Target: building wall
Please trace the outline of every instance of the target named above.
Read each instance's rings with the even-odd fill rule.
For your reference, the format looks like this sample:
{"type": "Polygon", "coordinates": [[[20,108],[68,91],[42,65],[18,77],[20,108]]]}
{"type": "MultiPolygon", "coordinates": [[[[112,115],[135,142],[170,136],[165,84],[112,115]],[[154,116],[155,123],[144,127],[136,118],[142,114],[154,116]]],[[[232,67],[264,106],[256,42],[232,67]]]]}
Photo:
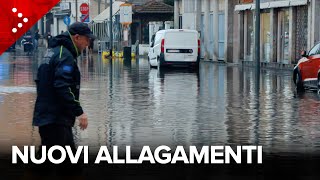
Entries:
{"type": "MultiPolygon", "coordinates": [[[[308,25],[312,16],[312,12],[310,13],[310,2],[309,5],[278,7],[270,8],[262,10],[262,12],[269,12],[270,20],[270,39],[269,43],[264,44],[264,40],[263,27],[267,24],[263,24],[263,16],[261,16],[261,36],[260,40],[262,41],[260,45],[260,62],[271,65],[278,64],[280,65],[275,67],[282,67],[281,63],[282,64],[289,65],[296,64],[300,56],[300,51],[308,49],[308,43],[312,38],[313,30],[311,30],[312,25],[308,25]],[[266,49],[268,50],[267,56],[270,57],[269,61],[265,61],[264,54],[266,49]],[[265,46],[268,44],[270,47],[265,46]]],[[[248,29],[243,28],[238,30],[239,33],[245,34],[248,29]]],[[[248,59],[244,56],[242,60],[247,61],[254,61],[254,59],[248,59]]],[[[246,38],[244,38],[240,44],[245,46],[246,42],[246,38]]],[[[240,11],[239,15],[248,13],[248,11],[240,11]]],[[[267,2],[271,2],[270,0],[261,1],[261,3],[267,2]]],[[[244,55],[247,49],[243,49],[244,53],[244,55]]],[[[244,20],[246,17],[244,15],[244,20]]],[[[254,13],[254,10],[251,11],[254,13]]]]}
{"type": "Polygon", "coordinates": [[[219,60],[224,61],[233,62],[233,55],[234,51],[233,46],[234,22],[234,5],[238,2],[234,0],[179,0],[178,8],[179,12],[179,16],[182,17],[182,29],[193,29],[199,31],[201,38],[201,57],[205,59],[217,61],[219,60]]]}
{"type": "MultiPolygon", "coordinates": [[[[154,0],[127,0],[127,2],[130,2],[137,5],[141,5],[151,1],[152,1],[154,0]]],[[[155,1],[159,1],[163,2],[163,0],[155,0],[155,1]]]]}
{"type": "MultiPolygon", "coordinates": [[[[98,9],[99,5],[98,0],[90,0],[90,16],[91,20],[95,18],[99,13],[99,7],[98,9]]],[[[100,7],[100,14],[105,8],[105,0],[101,0],[100,7]]],[[[107,0],[107,7],[109,7],[109,4],[110,0],[107,0]]]]}
{"type": "MultiPolygon", "coordinates": [[[[297,61],[301,58],[300,53],[301,50],[309,50],[319,38],[319,26],[314,23],[319,21],[320,14],[318,10],[320,5],[320,2],[317,0],[310,0],[307,5],[295,6],[291,4],[292,0],[282,1],[283,2],[290,2],[290,5],[286,7],[276,7],[266,10],[270,10],[270,23],[271,45],[270,50],[271,63],[266,63],[274,67],[282,67],[283,63],[287,67],[292,67],[292,65],[297,63],[297,61]],[[286,32],[284,36],[281,29],[285,20],[283,17],[288,18],[288,22],[287,29],[283,30],[286,32]],[[285,45],[286,56],[281,55],[283,52],[283,41],[288,45],[285,45]],[[286,16],[283,12],[287,11],[286,16]],[[287,55],[288,59],[285,58],[287,55]]],[[[272,2],[272,0],[265,0],[260,3],[272,2]]],[[[261,50],[265,46],[260,46],[261,50]]],[[[241,42],[241,44],[245,44],[245,42],[241,42]]],[[[295,0],[296,3],[300,0],[295,0]]],[[[301,0],[302,3],[306,1],[301,0]]],[[[254,3],[253,1],[248,3],[254,3]]],[[[243,60],[249,60],[244,58],[243,60]]],[[[241,32],[239,29],[239,33],[241,32]]]]}
{"type": "MultiPolygon", "coordinates": [[[[224,61],[235,63],[239,63],[245,60],[248,44],[245,42],[249,35],[247,31],[249,29],[246,18],[248,18],[245,11],[235,11],[235,6],[244,3],[254,4],[255,0],[209,0],[209,6],[205,0],[178,0],[178,4],[179,18],[179,24],[182,24],[182,28],[198,30],[204,37],[202,40],[202,45],[204,49],[202,53],[203,58],[215,61],[219,60],[219,31],[220,26],[218,16],[224,14],[225,45],[224,50],[224,61]],[[213,37],[214,43],[206,40],[213,37]],[[205,29],[209,25],[214,27],[209,27],[209,31],[205,29]],[[199,3],[201,7],[199,9],[199,3]],[[211,22],[213,18],[213,23],[211,22]]],[[[300,50],[309,50],[316,42],[320,41],[320,24],[315,22],[320,21],[320,1],[316,0],[310,0],[307,5],[268,8],[265,15],[270,17],[265,17],[264,25],[267,29],[263,36],[268,36],[269,40],[266,44],[266,37],[260,37],[263,42],[260,46],[263,62],[272,64],[276,63],[281,64],[295,64],[300,57],[300,50]],[[287,51],[283,55],[278,54],[283,48],[287,51]],[[280,29],[285,23],[286,29],[282,30],[280,29]],[[285,45],[281,46],[278,42],[282,41],[285,45]]],[[[260,0],[261,3],[279,1],[281,0],[260,0]]],[[[254,10],[250,10],[254,14],[254,10]]],[[[254,21],[252,20],[254,29],[254,21]]]]}
{"type": "MultiPolygon", "coordinates": [[[[90,6],[90,19],[94,19],[99,13],[99,0],[83,0],[88,2],[90,6]]],[[[106,9],[108,7],[109,7],[110,0],[100,0],[100,13],[106,9]]],[[[127,2],[134,3],[132,4],[139,5],[144,4],[150,1],[154,1],[152,0],[127,0],[127,2]]],[[[116,1],[120,1],[125,2],[125,0],[113,0],[113,2],[116,1]]],[[[158,1],[164,1],[162,0],[155,0],[158,1]]],[[[81,0],[77,0],[80,1],[82,1],[81,0]]]]}
{"type": "Polygon", "coordinates": [[[307,43],[308,25],[308,7],[306,6],[299,6],[298,8],[297,6],[296,17],[297,17],[296,22],[296,41],[295,39],[296,44],[295,48],[296,50],[295,57],[295,61],[292,63],[296,63],[297,61],[301,56],[300,57],[300,52],[303,50],[307,50],[308,46],[307,48],[308,41],[307,43]]]}

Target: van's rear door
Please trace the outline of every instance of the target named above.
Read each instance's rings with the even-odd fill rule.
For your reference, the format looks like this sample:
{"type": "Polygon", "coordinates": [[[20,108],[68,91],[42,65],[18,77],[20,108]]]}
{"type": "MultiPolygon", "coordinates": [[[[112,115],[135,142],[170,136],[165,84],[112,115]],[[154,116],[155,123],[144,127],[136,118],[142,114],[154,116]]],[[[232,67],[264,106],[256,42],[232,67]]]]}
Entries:
{"type": "Polygon", "coordinates": [[[165,42],[165,55],[166,61],[174,61],[185,62],[196,61],[197,51],[197,33],[180,30],[179,31],[169,32],[166,33],[165,42]]]}

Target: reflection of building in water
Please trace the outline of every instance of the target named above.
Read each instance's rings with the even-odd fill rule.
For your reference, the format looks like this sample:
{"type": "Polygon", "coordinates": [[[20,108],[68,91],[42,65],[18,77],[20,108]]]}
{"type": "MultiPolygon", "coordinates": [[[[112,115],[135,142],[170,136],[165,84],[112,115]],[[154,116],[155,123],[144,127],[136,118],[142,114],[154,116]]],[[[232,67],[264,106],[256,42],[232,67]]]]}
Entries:
{"type": "Polygon", "coordinates": [[[10,63],[10,75],[12,75],[12,77],[14,85],[18,85],[17,86],[34,84],[34,79],[32,75],[33,75],[32,68],[32,62],[33,62],[31,58],[15,58],[15,60],[14,61],[10,63]]]}
{"type": "Polygon", "coordinates": [[[170,125],[168,128],[170,128],[172,132],[172,137],[176,144],[191,145],[194,141],[195,136],[197,136],[198,132],[195,128],[196,121],[198,120],[197,114],[198,108],[197,109],[198,86],[198,78],[196,73],[181,72],[169,72],[164,74],[164,80],[162,85],[163,93],[160,101],[163,108],[161,109],[162,117],[164,117],[170,125]],[[182,127],[181,124],[185,124],[182,127]]]}
{"type": "Polygon", "coordinates": [[[0,57],[0,82],[1,84],[6,82],[7,81],[8,81],[10,74],[9,70],[10,65],[8,59],[8,55],[10,54],[6,53],[3,53],[0,57]]]}
{"type": "Polygon", "coordinates": [[[256,124],[259,120],[259,109],[258,111],[259,105],[257,99],[255,88],[255,76],[253,72],[254,71],[250,71],[233,67],[227,67],[227,77],[228,81],[227,85],[226,110],[227,112],[226,121],[228,137],[228,143],[235,145],[253,144],[257,144],[256,124]]]}
{"type": "Polygon", "coordinates": [[[131,144],[133,151],[143,145],[152,143],[152,136],[145,136],[152,134],[153,122],[151,117],[153,106],[149,102],[150,97],[148,88],[143,86],[143,84],[148,84],[148,72],[145,67],[140,67],[140,63],[139,60],[132,60],[129,64],[120,59],[118,60],[109,61],[106,67],[108,72],[107,72],[105,80],[107,94],[105,99],[106,103],[104,114],[108,119],[103,119],[105,126],[105,130],[104,132],[107,136],[105,140],[108,146],[116,145],[121,147],[121,153],[125,150],[123,147],[131,144]]]}
{"type": "Polygon", "coordinates": [[[37,128],[33,128],[32,125],[33,109],[34,107],[35,93],[28,93],[30,92],[24,93],[22,92],[18,93],[12,92],[14,93],[9,93],[4,96],[4,102],[0,104],[0,112],[1,116],[0,127],[0,141],[1,151],[6,152],[6,153],[11,152],[11,146],[14,145],[22,146],[23,145],[39,145],[39,140],[37,128]]]}
{"type": "Polygon", "coordinates": [[[108,69],[110,61],[96,60],[87,59],[83,59],[78,61],[82,77],[81,78],[80,102],[84,110],[88,115],[89,123],[88,129],[85,131],[80,130],[79,126],[75,126],[74,130],[75,136],[75,140],[78,145],[86,145],[90,146],[90,153],[94,153],[98,151],[101,146],[105,146],[107,141],[109,137],[107,133],[109,128],[109,120],[107,117],[108,111],[106,103],[108,103],[107,99],[109,92],[108,87],[105,82],[109,79],[108,75],[111,71],[108,69]]]}
{"type": "Polygon", "coordinates": [[[228,143],[233,144],[258,144],[263,146],[265,152],[300,152],[307,149],[304,144],[306,140],[304,136],[305,132],[301,131],[297,122],[297,116],[295,100],[291,99],[293,98],[291,80],[291,76],[286,74],[277,74],[270,71],[263,72],[264,75],[260,77],[260,91],[257,93],[255,84],[257,79],[256,78],[254,69],[246,68],[240,71],[239,69],[230,67],[228,70],[227,107],[227,118],[226,122],[228,135],[228,143]]]}
{"type": "Polygon", "coordinates": [[[193,132],[194,136],[193,137],[199,145],[221,145],[226,143],[227,139],[226,118],[226,91],[227,83],[226,72],[226,66],[223,65],[215,66],[205,63],[200,66],[200,85],[198,101],[196,110],[197,114],[193,132]]]}
{"type": "Polygon", "coordinates": [[[1,58],[5,58],[0,62],[0,83],[2,87],[0,91],[0,96],[2,100],[0,102],[0,147],[1,145],[0,151],[4,153],[11,152],[11,145],[17,145],[21,146],[24,145],[35,145],[39,144],[39,139],[37,135],[37,129],[32,127],[32,122],[34,103],[36,92],[34,86],[33,76],[32,69],[32,61],[28,58],[16,58],[8,54],[8,56],[2,55],[1,58]]]}

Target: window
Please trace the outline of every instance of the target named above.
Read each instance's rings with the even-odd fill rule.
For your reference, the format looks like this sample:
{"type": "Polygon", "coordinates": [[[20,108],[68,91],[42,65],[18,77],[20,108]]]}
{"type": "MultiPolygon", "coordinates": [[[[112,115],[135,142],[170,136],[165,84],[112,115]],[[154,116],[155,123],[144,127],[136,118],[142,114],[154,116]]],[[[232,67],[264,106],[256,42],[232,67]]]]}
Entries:
{"type": "Polygon", "coordinates": [[[153,44],[159,44],[161,40],[160,37],[161,39],[162,34],[158,33],[160,34],[156,34],[155,39],[155,43],[153,44]]]}
{"type": "Polygon", "coordinates": [[[182,16],[180,14],[179,19],[179,29],[182,29],[182,16]]]}
{"type": "Polygon", "coordinates": [[[155,35],[152,35],[151,42],[151,47],[155,46],[154,45],[155,35]]]}
{"type": "Polygon", "coordinates": [[[315,46],[310,50],[308,55],[310,56],[314,55],[319,54],[319,50],[320,44],[318,44],[315,46]]]}

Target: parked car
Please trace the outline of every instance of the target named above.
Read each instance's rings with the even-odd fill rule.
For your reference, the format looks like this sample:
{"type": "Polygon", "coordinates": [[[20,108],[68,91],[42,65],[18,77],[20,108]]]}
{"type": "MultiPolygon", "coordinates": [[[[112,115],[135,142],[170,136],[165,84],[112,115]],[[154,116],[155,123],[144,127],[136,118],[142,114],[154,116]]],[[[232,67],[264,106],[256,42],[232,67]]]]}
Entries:
{"type": "Polygon", "coordinates": [[[152,38],[151,43],[149,50],[148,57],[149,63],[151,67],[158,67],[172,65],[191,65],[198,66],[200,58],[200,45],[199,34],[196,30],[176,29],[170,29],[166,30],[161,30],[156,33],[152,38]]]}
{"type": "Polygon", "coordinates": [[[302,51],[301,55],[302,57],[294,68],[293,73],[293,80],[296,86],[297,91],[304,91],[306,88],[311,89],[317,89],[319,93],[320,91],[320,43],[318,43],[307,53],[306,51],[302,51]]]}

